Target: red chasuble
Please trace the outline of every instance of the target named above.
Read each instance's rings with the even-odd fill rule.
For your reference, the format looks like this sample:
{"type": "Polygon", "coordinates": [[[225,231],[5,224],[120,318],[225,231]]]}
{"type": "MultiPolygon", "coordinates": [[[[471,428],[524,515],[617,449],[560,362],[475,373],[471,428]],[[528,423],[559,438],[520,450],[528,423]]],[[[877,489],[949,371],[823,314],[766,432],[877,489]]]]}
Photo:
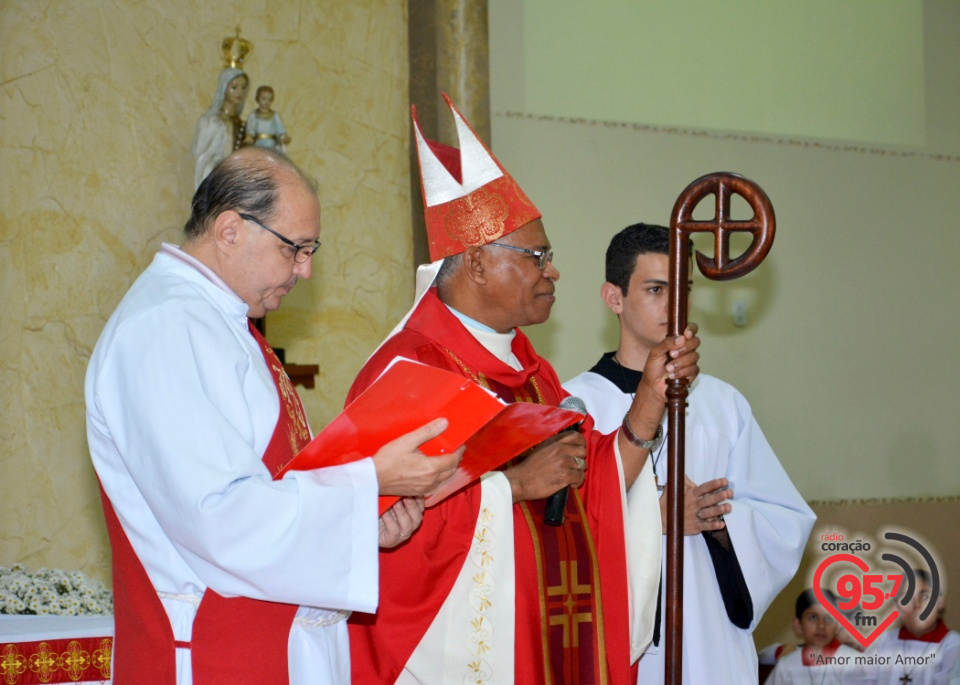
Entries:
{"type": "MultiPolygon", "coordinates": [[[[115,630],[113,664],[113,682],[119,685],[150,683],[154,685],[176,685],[175,649],[191,649],[193,685],[234,685],[238,683],[256,683],[260,685],[285,685],[288,681],[288,637],[298,606],[269,602],[242,597],[225,598],[209,587],[204,594],[194,619],[191,642],[175,641],[168,617],[148,576],[131,545],[108,498],[101,487],[105,516],[113,554],[113,580],[115,599],[115,630]]],[[[251,324],[250,331],[259,344],[278,390],[280,410],[276,427],[262,459],[272,475],[308,443],[310,436],[302,404],[275,353],[251,324]]]]}
{"type": "MultiPolygon", "coordinates": [[[[589,465],[583,487],[569,490],[564,526],[553,527],[542,525],[543,501],[523,502],[513,508],[516,578],[515,645],[515,684],[594,684],[633,685],[630,663],[624,519],[614,445],[616,434],[605,436],[593,431],[589,416],[582,427],[587,441],[589,465]]],[[[481,493],[478,482],[426,511],[421,528],[405,544],[380,554],[380,603],[376,615],[354,613],[349,623],[353,682],[362,683],[394,683],[443,604],[466,560],[477,522],[481,493]]],[[[528,401],[556,405],[567,395],[551,366],[537,355],[526,336],[518,330],[512,347],[524,370],[516,372],[488,352],[441,303],[433,287],[425,296],[403,330],[387,342],[364,367],[350,391],[348,403],[374,381],[390,361],[399,355],[464,375],[492,390],[505,402],[528,401]]]]}

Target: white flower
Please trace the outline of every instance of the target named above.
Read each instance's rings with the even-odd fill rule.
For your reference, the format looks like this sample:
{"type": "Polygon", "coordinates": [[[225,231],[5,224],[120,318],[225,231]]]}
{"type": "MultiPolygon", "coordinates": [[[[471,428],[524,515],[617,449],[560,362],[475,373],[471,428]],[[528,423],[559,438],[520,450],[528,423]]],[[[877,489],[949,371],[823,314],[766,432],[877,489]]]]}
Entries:
{"type": "Polygon", "coordinates": [[[62,570],[43,568],[32,574],[21,563],[10,567],[0,567],[0,614],[77,615],[108,615],[112,613],[112,592],[97,581],[78,571],[67,572],[62,570]]]}

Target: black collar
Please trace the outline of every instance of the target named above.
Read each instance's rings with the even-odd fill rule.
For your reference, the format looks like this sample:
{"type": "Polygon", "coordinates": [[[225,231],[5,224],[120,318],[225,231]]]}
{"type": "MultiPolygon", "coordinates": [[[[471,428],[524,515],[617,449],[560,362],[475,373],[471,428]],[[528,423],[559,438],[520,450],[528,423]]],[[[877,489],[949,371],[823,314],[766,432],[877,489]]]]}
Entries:
{"type": "Polygon", "coordinates": [[[635,393],[643,374],[639,371],[622,366],[614,360],[615,352],[609,352],[604,354],[598,362],[589,371],[595,373],[608,380],[624,393],[631,394],[635,393]]]}

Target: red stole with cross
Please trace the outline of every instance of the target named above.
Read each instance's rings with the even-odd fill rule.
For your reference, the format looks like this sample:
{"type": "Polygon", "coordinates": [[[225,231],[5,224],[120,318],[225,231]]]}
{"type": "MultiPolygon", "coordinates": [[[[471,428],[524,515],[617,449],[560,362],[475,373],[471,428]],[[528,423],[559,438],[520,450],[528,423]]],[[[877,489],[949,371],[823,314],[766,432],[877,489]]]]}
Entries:
{"type": "MultiPolygon", "coordinates": [[[[225,598],[208,587],[202,598],[193,623],[191,642],[175,641],[168,617],[147,574],[135,553],[106,494],[101,487],[104,511],[112,546],[115,605],[115,631],[113,665],[113,682],[119,685],[147,682],[157,685],[176,685],[175,649],[190,649],[194,685],[233,685],[240,683],[263,685],[285,685],[289,682],[287,645],[289,634],[298,606],[239,597],[225,598]]],[[[280,412],[276,427],[262,459],[269,472],[274,473],[309,442],[310,437],[302,404],[276,355],[251,324],[250,330],[260,347],[277,388],[280,401],[280,412]]]]}
{"type": "MultiPolygon", "coordinates": [[[[524,563],[533,562],[537,581],[544,672],[551,675],[544,682],[579,684],[607,683],[602,597],[599,581],[599,571],[593,539],[578,488],[569,488],[563,525],[556,527],[543,525],[545,500],[526,501],[515,505],[515,526],[525,528],[533,542],[533,553],[524,563]],[[523,516],[516,516],[517,509],[523,516]]],[[[511,388],[501,383],[480,377],[480,381],[505,402],[529,401],[557,405],[561,399],[550,391],[549,384],[538,382],[534,374],[519,388],[511,388]]],[[[525,639],[532,643],[536,642],[533,635],[523,637],[518,633],[517,640],[525,639]]],[[[521,557],[518,553],[518,577],[521,557]]],[[[521,624],[518,618],[517,631],[521,624]]]]}
{"type": "MultiPolygon", "coordinates": [[[[628,609],[621,486],[613,451],[616,434],[605,437],[593,431],[589,416],[582,429],[587,439],[589,465],[584,485],[568,497],[564,527],[553,528],[542,525],[543,501],[529,502],[513,507],[516,583],[515,631],[515,684],[602,683],[633,685],[636,679],[630,672],[628,609]]],[[[380,604],[376,615],[354,614],[349,623],[353,682],[394,682],[444,603],[467,557],[479,512],[480,486],[471,486],[426,511],[421,529],[404,545],[380,553],[380,604]]],[[[552,367],[537,355],[526,336],[518,330],[512,348],[523,369],[512,370],[483,347],[439,300],[435,288],[428,291],[403,330],[384,344],[364,367],[347,396],[350,402],[375,380],[393,358],[401,356],[464,375],[490,388],[505,401],[539,401],[556,406],[566,395],[552,367]]]]}

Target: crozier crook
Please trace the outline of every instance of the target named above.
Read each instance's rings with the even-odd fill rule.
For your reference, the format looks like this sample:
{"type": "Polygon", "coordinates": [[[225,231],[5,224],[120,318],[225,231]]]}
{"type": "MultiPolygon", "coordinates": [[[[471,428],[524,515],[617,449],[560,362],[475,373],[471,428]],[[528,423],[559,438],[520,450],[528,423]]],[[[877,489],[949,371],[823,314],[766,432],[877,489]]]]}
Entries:
{"type": "MultiPolygon", "coordinates": [[[[713,233],[715,240],[714,258],[710,258],[699,252],[695,255],[701,272],[711,280],[731,280],[747,274],[762,262],[772,246],[775,228],[774,212],[768,197],[758,185],[740,175],[722,172],[704,176],[691,183],[677,199],[671,216],[668,337],[682,336],[687,324],[689,238],[692,233],[713,233]],[[751,245],[742,255],[731,260],[729,253],[731,233],[748,231],[753,237],[751,245]],[[731,195],[742,196],[753,210],[753,217],[745,222],[730,218],[731,195]],[[715,196],[715,212],[712,220],[700,221],[693,218],[694,208],[708,195],[715,196]]],[[[667,563],[665,605],[665,680],[668,685],[680,685],[682,680],[683,534],[683,499],[685,464],[685,410],[688,388],[685,379],[668,379],[666,392],[669,430],[667,505],[667,563]]]]}

